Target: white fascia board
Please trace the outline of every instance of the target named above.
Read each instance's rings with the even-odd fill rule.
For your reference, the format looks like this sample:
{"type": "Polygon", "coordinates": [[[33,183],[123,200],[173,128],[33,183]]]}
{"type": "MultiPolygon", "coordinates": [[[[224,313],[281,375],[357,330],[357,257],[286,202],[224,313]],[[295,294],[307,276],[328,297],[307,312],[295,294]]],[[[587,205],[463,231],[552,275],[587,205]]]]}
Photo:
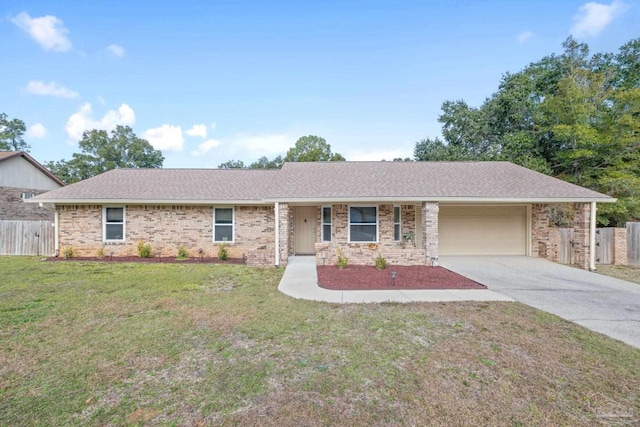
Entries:
{"type": "Polygon", "coordinates": [[[265,199],[266,202],[272,203],[277,202],[295,205],[323,204],[334,203],[412,203],[431,202],[454,203],[588,203],[592,202],[603,203],[615,203],[618,199],[609,197],[591,198],[573,198],[569,197],[563,198],[500,198],[478,197],[352,197],[348,198],[301,198],[265,199]]]}
{"type": "Polygon", "coordinates": [[[47,199],[44,198],[36,200],[27,199],[25,202],[32,203],[53,203],[59,205],[89,204],[96,205],[200,205],[204,206],[219,205],[272,205],[274,202],[266,202],[263,200],[149,200],[127,199],[47,199]]]}

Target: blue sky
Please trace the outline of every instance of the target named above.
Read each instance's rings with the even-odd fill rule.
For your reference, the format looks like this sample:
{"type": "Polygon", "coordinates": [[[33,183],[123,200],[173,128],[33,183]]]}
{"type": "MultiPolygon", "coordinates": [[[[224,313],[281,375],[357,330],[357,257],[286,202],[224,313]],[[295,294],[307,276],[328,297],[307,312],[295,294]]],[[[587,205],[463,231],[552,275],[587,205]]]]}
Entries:
{"type": "Polygon", "coordinates": [[[615,52],[623,43],[640,36],[640,7],[634,0],[595,1],[375,1],[163,1],[147,2],[117,1],[38,1],[12,2],[0,7],[0,112],[25,121],[32,155],[41,162],[70,158],[83,131],[95,128],[112,129],[117,123],[131,126],[136,133],[164,152],[164,167],[213,167],[232,158],[249,163],[262,156],[272,157],[286,152],[301,135],[320,135],[349,160],[380,160],[411,156],[417,140],[441,135],[438,117],[442,101],[463,99],[475,107],[496,90],[503,72],[515,72],[548,54],[562,52],[561,44],[569,34],[589,44],[592,52],[615,52]]]}

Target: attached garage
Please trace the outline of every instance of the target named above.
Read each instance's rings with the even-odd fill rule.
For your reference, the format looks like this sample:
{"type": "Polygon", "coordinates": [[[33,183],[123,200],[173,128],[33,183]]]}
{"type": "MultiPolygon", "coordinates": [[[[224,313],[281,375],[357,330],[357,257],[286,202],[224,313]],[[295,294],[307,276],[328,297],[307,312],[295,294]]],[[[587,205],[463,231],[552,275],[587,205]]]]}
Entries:
{"type": "Polygon", "coordinates": [[[527,246],[528,242],[527,233],[527,206],[472,206],[440,205],[439,216],[439,255],[527,255],[527,246]]]}

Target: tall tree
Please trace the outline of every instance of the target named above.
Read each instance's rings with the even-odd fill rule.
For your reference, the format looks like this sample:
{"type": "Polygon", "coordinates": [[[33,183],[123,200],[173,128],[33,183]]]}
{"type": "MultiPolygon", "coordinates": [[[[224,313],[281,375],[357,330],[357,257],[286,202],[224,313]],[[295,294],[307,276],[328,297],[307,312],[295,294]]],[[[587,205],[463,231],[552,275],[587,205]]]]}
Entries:
{"type": "Polygon", "coordinates": [[[325,139],[314,135],[307,136],[304,136],[298,139],[294,147],[290,148],[287,152],[283,162],[302,162],[325,161],[345,161],[345,159],[340,153],[332,153],[330,144],[327,143],[325,139]]]}
{"type": "Polygon", "coordinates": [[[29,151],[31,147],[24,140],[24,134],[26,131],[25,123],[19,119],[9,119],[5,113],[0,113],[0,151],[29,151]]]}
{"type": "Polygon", "coordinates": [[[589,46],[570,37],[563,43],[563,54],[547,56],[516,73],[504,75],[497,90],[479,108],[469,106],[462,100],[444,102],[439,120],[442,124],[443,139],[425,139],[416,143],[414,154],[416,160],[507,160],[582,185],[618,198],[619,202],[600,206],[598,220],[600,224],[620,225],[630,218],[640,218],[640,39],[632,40],[621,47],[618,54],[600,53],[589,56],[589,46]]]}
{"type": "Polygon", "coordinates": [[[110,134],[104,130],[97,130],[85,131],[79,144],[81,152],[72,154],[72,159],[46,163],[45,166],[67,184],[79,181],[113,169],[122,168],[161,168],[164,160],[162,152],[153,148],[149,142],[136,136],[130,127],[118,125],[110,134]]]}

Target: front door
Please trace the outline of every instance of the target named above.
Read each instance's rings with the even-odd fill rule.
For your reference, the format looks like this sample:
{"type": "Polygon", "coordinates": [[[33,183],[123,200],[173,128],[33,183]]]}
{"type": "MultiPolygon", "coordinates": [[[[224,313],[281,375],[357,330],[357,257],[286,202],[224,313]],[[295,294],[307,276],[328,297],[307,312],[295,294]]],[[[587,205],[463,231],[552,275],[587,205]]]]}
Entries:
{"type": "Polygon", "coordinates": [[[296,255],[311,255],[315,254],[316,221],[317,207],[294,207],[294,251],[296,255]]]}

